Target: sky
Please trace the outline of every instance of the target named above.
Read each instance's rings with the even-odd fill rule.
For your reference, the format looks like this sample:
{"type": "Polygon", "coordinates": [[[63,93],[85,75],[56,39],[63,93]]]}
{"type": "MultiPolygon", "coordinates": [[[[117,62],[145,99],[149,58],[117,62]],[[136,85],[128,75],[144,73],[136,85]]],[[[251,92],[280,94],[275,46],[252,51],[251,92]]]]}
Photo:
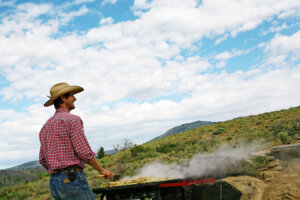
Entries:
{"type": "Polygon", "coordinates": [[[237,117],[257,114],[300,106],[300,0],[225,0],[70,0],[37,0],[33,1],[17,0],[0,0],[0,170],[26,162],[38,159],[40,145],[39,132],[43,125],[55,112],[55,108],[42,106],[48,99],[50,88],[55,84],[61,82],[84,87],[84,91],[76,95],[75,109],[71,113],[80,116],[83,121],[85,133],[92,149],[96,152],[100,147],[109,150],[126,138],[137,144],[141,144],[165,132],[172,127],[199,120],[216,122],[229,120],[237,117]]]}

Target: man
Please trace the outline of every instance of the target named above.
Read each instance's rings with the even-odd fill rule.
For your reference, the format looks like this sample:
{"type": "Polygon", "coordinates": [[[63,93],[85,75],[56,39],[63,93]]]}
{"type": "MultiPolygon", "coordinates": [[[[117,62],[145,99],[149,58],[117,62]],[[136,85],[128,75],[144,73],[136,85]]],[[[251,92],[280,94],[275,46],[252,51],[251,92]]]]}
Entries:
{"type": "Polygon", "coordinates": [[[89,187],[83,172],[86,163],[90,165],[107,178],[111,178],[115,175],[110,171],[101,167],[95,158],[95,154],[91,149],[84,133],[83,124],[81,118],[69,112],[75,108],[74,102],[76,101],[75,94],[83,91],[83,88],[79,86],[70,86],[66,83],[57,83],[50,90],[50,99],[43,105],[46,107],[54,104],[56,111],[54,115],[45,123],[39,134],[41,144],[39,157],[39,161],[43,167],[47,169],[51,174],[49,185],[51,194],[56,200],[60,200],[64,199],[69,200],[87,200],[94,199],[94,195],[89,187]]]}

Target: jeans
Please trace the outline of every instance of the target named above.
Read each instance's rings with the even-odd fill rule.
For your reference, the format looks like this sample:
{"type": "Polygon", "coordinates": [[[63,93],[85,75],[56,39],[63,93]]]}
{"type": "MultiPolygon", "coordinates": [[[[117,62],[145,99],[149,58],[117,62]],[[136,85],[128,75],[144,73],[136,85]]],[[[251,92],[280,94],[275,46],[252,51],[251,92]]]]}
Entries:
{"type": "Polygon", "coordinates": [[[68,177],[66,172],[62,172],[57,174],[52,174],[50,178],[50,183],[49,181],[51,195],[53,196],[55,200],[95,200],[95,199],[94,195],[87,182],[84,173],[81,171],[77,172],[76,173],[76,178],[73,182],[68,182],[68,177]],[[64,179],[65,181],[67,183],[64,183],[64,179]]]}

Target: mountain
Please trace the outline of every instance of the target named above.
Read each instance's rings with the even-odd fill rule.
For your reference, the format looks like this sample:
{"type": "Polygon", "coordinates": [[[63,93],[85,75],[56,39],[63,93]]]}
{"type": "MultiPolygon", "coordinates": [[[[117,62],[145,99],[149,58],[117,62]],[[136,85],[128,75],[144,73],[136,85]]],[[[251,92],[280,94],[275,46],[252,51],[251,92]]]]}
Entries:
{"type": "Polygon", "coordinates": [[[166,132],[163,134],[157,137],[156,137],[149,141],[150,142],[163,138],[167,137],[168,136],[173,134],[182,132],[196,128],[208,125],[214,124],[216,122],[202,121],[197,121],[193,122],[180,125],[170,129],[166,132]]]}
{"type": "Polygon", "coordinates": [[[4,169],[7,170],[13,170],[15,171],[27,169],[42,168],[42,167],[39,162],[40,161],[32,161],[24,163],[20,165],[18,165],[10,168],[4,169]]]}
{"type": "Polygon", "coordinates": [[[30,161],[32,162],[27,162],[13,167],[2,170],[0,170],[0,188],[2,187],[6,187],[11,185],[22,184],[34,181],[38,179],[41,174],[47,173],[45,169],[39,164],[39,161],[30,161]]]}
{"type": "Polygon", "coordinates": [[[113,148],[112,150],[108,150],[104,151],[105,155],[111,154],[115,153],[115,150],[113,148]]]}

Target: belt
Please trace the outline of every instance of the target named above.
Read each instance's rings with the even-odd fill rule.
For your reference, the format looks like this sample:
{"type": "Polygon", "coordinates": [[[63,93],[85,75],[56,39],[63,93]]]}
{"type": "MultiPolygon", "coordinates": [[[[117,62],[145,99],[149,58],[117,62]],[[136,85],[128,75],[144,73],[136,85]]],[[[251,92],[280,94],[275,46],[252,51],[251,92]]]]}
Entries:
{"type": "MultiPolygon", "coordinates": [[[[62,169],[57,169],[55,170],[55,174],[57,174],[63,172],[68,172],[68,169],[66,168],[62,169]]],[[[83,169],[79,167],[76,167],[76,172],[83,171],[83,169]]]]}

